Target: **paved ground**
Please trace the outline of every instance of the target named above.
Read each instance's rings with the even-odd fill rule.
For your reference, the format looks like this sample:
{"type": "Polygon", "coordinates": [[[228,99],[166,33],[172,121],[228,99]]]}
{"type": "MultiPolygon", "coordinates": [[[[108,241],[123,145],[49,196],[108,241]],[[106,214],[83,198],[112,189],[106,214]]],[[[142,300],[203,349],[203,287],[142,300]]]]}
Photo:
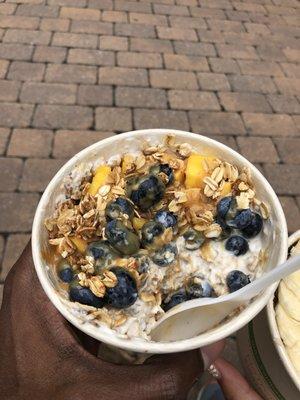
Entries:
{"type": "Polygon", "coordinates": [[[300,227],[300,166],[300,2],[296,0],[143,0],[139,1],[105,0],[0,0],[0,258],[2,262],[1,283],[29,237],[34,210],[45,185],[66,159],[83,147],[100,139],[126,130],[155,127],[179,128],[214,137],[239,151],[259,166],[279,194],[288,218],[290,232],[300,227]]]}

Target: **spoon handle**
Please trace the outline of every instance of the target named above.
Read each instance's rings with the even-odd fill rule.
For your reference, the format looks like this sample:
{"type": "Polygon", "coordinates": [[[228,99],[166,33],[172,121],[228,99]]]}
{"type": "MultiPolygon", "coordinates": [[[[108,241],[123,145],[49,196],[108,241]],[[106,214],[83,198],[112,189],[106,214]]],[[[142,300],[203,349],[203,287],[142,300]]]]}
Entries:
{"type": "Polygon", "coordinates": [[[277,267],[266,273],[261,277],[260,277],[249,285],[248,285],[236,292],[236,296],[232,295],[232,300],[235,296],[237,301],[241,297],[242,300],[247,300],[252,298],[258,294],[272,284],[300,269],[300,256],[296,256],[291,258],[284,263],[277,267]]]}

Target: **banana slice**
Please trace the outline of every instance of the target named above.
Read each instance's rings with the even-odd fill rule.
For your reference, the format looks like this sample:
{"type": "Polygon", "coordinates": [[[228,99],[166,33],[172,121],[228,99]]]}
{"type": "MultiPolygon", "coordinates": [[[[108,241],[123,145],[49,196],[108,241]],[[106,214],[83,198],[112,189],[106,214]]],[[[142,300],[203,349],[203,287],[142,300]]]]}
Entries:
{"type": "Polygon", "coordinates": [[[284,279],[284,282],[289,289],[290,290],[294,293],[297,298],[300,299],[300,271],[297,271],[295,272],[284,279]]]}
{"type": "Polygon", "coordinates": [[[300,321],[300,300],[287,286],[283,280],[280,284],[279,289],[278,298],[279,296],[279,302],[284,309],[287,314],[292,318],[298,321],[300,321]]]}
{"type": "MultiPolygon", "coordinates": [[[[282,280],[279,286],[278,295],[278,303],[276,307],[276,318],[279,331],[286,348],[287,353],[300,378],[300,271],[296,271],[296,272],[282,280]]],[[[294,256],[300,253],[300,240],[291,251],[291,256],[294,256]]]]}
{"type": "Polygon", "coordinates": [[[300,378],[300,344],[298,343],[299,344],[291,348],[288,348],[287,351],[289,357],[295,369],[299,376],[300,378]]]}
{"type": "Polygon", "coordinates": [[[300,323],[289,316],[279,302],[276,308],[276,315],[277,323],[279,328],[280,334],[284,342],[287,347],[292,348],[293,346],[300,345],[300,323]]]}

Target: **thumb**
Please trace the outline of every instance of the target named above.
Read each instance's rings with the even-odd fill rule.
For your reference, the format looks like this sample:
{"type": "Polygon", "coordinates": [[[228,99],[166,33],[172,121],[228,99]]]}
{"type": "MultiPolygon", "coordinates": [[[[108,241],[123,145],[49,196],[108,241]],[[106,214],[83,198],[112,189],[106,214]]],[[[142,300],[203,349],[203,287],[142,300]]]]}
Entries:
{"type": "Polygon", "coordinates": [[[218,381],[221,386],[227,400],[241,400],[239,399],[248,400],[263,400],[250,386],[243,376],[229,363],[220,357],[214,364],[221,376],[218,381]]]}

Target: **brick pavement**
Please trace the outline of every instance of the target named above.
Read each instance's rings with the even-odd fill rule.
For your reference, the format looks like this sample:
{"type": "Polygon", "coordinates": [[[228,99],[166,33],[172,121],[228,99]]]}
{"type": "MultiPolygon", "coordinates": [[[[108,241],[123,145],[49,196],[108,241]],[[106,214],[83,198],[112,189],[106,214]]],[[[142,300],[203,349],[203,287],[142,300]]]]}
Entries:
{"type": "Polygon", "coordinates": [[[113,0],[0,0],[0,241],[1,283],[28,239],[33,215],[40,195],[48,181],[65,160],[84,147],[100,139],[126,130],[155,127],[180,128],[213,137],[236,149],[257,165],[267,177],[280,197],[287,216],[290,232],[300,227],[300,171],[300,2],[296,0],[144,0],[137,1],[113,0]]]}

